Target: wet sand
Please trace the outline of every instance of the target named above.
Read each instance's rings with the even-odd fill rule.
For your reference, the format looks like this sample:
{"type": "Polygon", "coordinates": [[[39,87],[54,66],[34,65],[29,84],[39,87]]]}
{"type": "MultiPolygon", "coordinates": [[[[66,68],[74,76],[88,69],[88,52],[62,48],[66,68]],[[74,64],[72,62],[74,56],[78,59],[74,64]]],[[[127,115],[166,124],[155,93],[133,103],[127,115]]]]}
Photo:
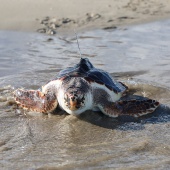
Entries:
{"type": "Polygon", "coordinates": [[[170,80],[169,76],[170,68],[169,52],[170,36],[170,21],[166,20],[136,26],[132,25],[169,18],[170,16],[170,2],[167,0],[162,1],[158,0],[127,0],[123,1],[111,0],[100,1],[96,0],[91,1],[83,0],[79,1],[59,0],[55,1],[51,0],[46,1],[44,0],[2,0],[0,7],[0,29],[5,31],[0,31],[0,132],[0,169],[4,170],[11,169],[18,169],[23,170],[27,169],[44,170],[101,169],[131,170],[131,169],[162,170],[170,170],[170,161],[169,157],[170,149],[170,80]],[[13,97],[13,89],[20,88],[37,89],[43,85],[52,78],[62,69],[78,62],[80,58],[77,47],[75,36],[51,36],[44,34],[38,34],[36,31],[48,33],[54,32],[64,34],[68,34],[73,33],[74,27],[79,33],[79,42],[83,57],[88,57],[93,64],[98,68],[106,70],[114,77],[129,86],[131,93],[155,99],[160,101],[161,105],[154,114],[143,117],[136,120],[126,119],[122,118],[118,119],[112,119],[105,116],[99,112],[93,112],[89,111],[77,118],[58,110],[53,114],[44,115],[39,113],[30,112],[26,112],[21,109],[16,107],[13,97]]]}
{"type": "Polygon", "coordinates": [[[16,106],[13,100],[13,92],[15,88],[37,89],[55,76],[63,68],[75,64],[80,60],[75,35],[69,36],[50,36],[46,34],[0,31],[1,56],[0,69],[1,67],[0,84],[0,166],[2,170],[11,169],[57,170],[88,169],[113,169],[120,170],[127,169],[166,170],[170,170],[170,161],[169,157],[170,149],[170,89],[169,66],[170,20],[129,27],[125,29],[109,30],[97,30],[78,34],[82,55],[86,57],[97,67],[110,72],[112,76],[128,85],[132,94],[148,97],[160,101],[161,105],[153,114],[142,117],[136,120],[124,118],[123,117],[116,119],[108,117],[99,112],[88,111],[79,117],[69,115],[62,111],[58,110],[53,114],[44,115],[39,113],[31,112],[26,112],[16,106]]]}
{"type": "Polygon", "coordinates": [[[92,0],[61,0],[47,0],[49,1],[41,0],[1,0],[0,11],[1,11],[0,20],[0,30],[34,31],[52,33],[72,33],[74,29],[78,30],[91,30],[97,28],[106,28],[104,29],[116,28],[122,25],[127,25],[132,24],[143,23],[170,17],[170,0],[164,0],[163,1],[157,0],[126,0],[122,1],[112,0],[102,0],[100,1],[96,0],[90,1],[92,0]]]}

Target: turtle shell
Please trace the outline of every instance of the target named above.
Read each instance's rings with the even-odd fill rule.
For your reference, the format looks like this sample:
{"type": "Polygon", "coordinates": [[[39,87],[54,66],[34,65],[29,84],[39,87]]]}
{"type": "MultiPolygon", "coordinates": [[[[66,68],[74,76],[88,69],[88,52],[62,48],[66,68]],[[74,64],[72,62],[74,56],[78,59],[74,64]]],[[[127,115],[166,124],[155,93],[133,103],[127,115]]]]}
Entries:
{"type": "Polygon", "coordinates": [[[104,85],[111,90],[112,90],[116,93],[123,92],[127,89],[126,88],[123,84],[116,81],[112,79],[110,75],[107,72],[100,69],[95,68],[87,58],[81,58],[80,62],[74,66],[73,67],[69,67],[63,70],[61,70],[57,76],[57,79],[60,79],[68,77],[82,77],[86,79],[87,81],[92,82],[96,82],[96,83],[104,85]]]}

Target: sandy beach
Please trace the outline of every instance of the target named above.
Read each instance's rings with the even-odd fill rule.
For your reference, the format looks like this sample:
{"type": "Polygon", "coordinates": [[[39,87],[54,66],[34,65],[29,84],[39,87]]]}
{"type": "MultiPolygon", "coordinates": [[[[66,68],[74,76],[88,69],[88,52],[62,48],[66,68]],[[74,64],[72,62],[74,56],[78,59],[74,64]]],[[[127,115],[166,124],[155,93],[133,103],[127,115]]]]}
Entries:
{"type": "MultiPolygon", "coordinates": [[[[0,170],[48,170],[112,170],[170,170],[170,165],[170,75],[170,33],[170,0],[72,0],[1,0],[0,11],[0,132],[0,170]],[[82,58],[88,58],[95,67],[107,71],[116,80],[128,86],[128,96],[134,103],[134,110],[143,108],[135,102],[135,98],[142,99],[146,97],[160,102],[160,106],[154,113],[135,119],[121,116],[117,118],[112,118],[99,112],[89,110],[77,117],[66,113],[58,107],[53,113],[45,114],[26,111],[19,107],[14,100],[14,90],[19,88],[26,89],[39,90],[51,80],[55,80],[60,71],[79,63],[81,56],[79,52],[74,28],[77,32],[82,58]],[[52,36],[46,34],[56,34],[52,36]]],[[[36,94],[35,98],[38,107],[43,107],[44,100],[40,100],[36,94]]],[[[105,96],[109,101],[109,95],[100,90],[103,96],[99,104],[105,103],[105,96]]],[[[97,94],[93,92],[100,86],[90,83],[93,87],[89,89],[93,96],[97,94]]],[[[53,90],[58,84],[54,81],[50,94],[54,95],[53,90]]],[[[78,81],[75,86],[71,85],[70,89],[81,85],[78,81]]],[[[151,101],[145,103],[146,107],[152,105],[151,101]]],[[[65,76],[59,79],[68,81],[71,76],[67,79],[65,76]]],[[[110,80],[106,82],[106,87],[110,87],[110,80]]],[[[113,98],[118,98],[119,94],[114,94],[113,98]]],[[[81,75],[88,78],[88,73],[81,75]]],[[[55,89],[56,94],[62,90],[55,89]]],[[[102,79],[106,79],[105,73],[102,79]]]]}
{"type": "Polygon", "coordinates": [[[38,31],[43,33],[45,32],[51,34],[56,33],[60,33],[64,32],[66,33],[75,28],[77,30],[89,30],[98,28],[107,29],[116,28],[123,25],[135,24],[148,22],[163,19],[170,17],[170,0],[164,0],[163,1],[157,0],[126,0],[122,1],[112,0],[92,0],[94,1],[86,0],[54,0],[35,0],[1,0],[1,4],[0,9],[1,13],[0,18],[0,29],[3,30],[29,31],[33,32],[38,31]]]}

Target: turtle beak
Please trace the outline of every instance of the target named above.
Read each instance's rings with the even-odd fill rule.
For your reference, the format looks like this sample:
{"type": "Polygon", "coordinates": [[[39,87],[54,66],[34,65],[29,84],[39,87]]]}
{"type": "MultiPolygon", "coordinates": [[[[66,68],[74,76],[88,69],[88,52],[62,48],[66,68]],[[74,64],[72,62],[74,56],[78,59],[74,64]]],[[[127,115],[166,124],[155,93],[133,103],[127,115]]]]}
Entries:
{"type": "Polygon", "coordinates": [[[77,101],[75,100],[70,99],[70,110],[72,110],[73,111],[78,109],[77,101]]]}
{"type": "Polygon", "coordinates": [[[80,99],[79,97],[78,99],[77,95],[73,96],[75,95],[65,95],[68,97],[65,97],[65,101],[67,104],[67,108],[68,106],[70,110],[73,111],[74,111],[80,108],[82,105],[84,98],[84,97],[80,99]]]}
{"type": "Polygon", "coordinates": [[[74,111],[75,110],[76,110],[80,108],[80,104],[81,104],[76,96],[70,96],[70,101],[69,99],[70,104],[69,102],[70,106],[70,110],[74,111]]]}

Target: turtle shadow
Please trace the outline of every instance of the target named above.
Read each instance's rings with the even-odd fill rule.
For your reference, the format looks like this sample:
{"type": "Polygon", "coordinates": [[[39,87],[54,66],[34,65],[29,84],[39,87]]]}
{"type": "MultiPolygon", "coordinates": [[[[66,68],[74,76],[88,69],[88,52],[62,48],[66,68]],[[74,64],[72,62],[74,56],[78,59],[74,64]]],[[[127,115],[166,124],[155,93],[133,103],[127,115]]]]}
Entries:
{"type": "Polygon", "coordinates": [[[95,125],[101,127],[109,129],[118,129],[126,131],[127,130],[141,130],[145,129],[145,125],[148,124],[155,124],[169,122],[170,120],[170,109],[169,107],[162,104],[152,113],[138,118],[136,118],[126,115],[119,116],[118,118],[112,118],[107,116],[100,112],[87,111],[79,116],[78,117],[79,119],[95,125]]]}
{"type": "Polygon", "coordinates": [[[160,106],[152,113],[144,116],[140,118],[139,117],[140,122],[144,124],[149,123],[155,124],[158,123],[170,122],[170,107],[166,106],[167,105],[160,104],[160,106]]]}

